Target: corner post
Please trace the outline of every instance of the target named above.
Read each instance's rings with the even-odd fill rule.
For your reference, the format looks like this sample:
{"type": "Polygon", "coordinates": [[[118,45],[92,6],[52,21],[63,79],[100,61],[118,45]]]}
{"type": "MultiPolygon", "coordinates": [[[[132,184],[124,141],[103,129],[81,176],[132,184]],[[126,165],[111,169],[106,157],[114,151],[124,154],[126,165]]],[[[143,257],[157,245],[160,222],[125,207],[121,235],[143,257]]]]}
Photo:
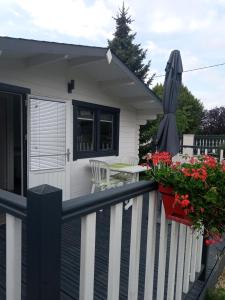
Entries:
{"type": "Polygon", "coordinates": [[[27,299],[38,300],[60,300],[60,267],[61,245],[61,223],[62,201],[62,190],[48,185],[41,185],[27,191],[27,299]]]}

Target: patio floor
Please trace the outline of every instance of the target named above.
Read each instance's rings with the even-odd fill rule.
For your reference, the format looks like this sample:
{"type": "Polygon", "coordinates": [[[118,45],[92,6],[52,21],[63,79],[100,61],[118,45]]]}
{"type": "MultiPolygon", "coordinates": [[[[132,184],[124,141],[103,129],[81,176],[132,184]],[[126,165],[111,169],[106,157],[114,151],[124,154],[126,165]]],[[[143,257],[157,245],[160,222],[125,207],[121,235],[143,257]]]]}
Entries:
{"type": "MultiPolygon", "coordinates": [[[[62,233],[62,253],[61,276],[61,300],[75,300],[79,299],[79,275],[80,253],[80,218],[63,224],[62,233]]],[[[109,246],[109,209],[106,209],[102,212],[97,212],[96,248],[95,279],[94,299],[103,300],[107,299],[108,260],[109,246]]],[[[127,210],[124,210],[123,223],[121,263],[120,298],[120,300],[127,300],[128,283],[129,261],[130,231],[131,213],[131,209],[127,210]]],[[[145,264],[146,248],[145,250],[147,231],[147,202],[144,202],[142,225],[141,250],[140,261],[139,284],[139,300],[144,300],[144,286],[145,264]]],[[[5,300],[5,226],[0,226],[0,299],[5,300]]],[[[25,227],[23,227],[23,259],[22,282],[22,299],[27,300],[25,295],[26,275],[26,240],[25,227]]],[[[184,299],[196,300],[199,293],[203,285],[202,281],[197,281],[194,286],[190,295],[184,299]]],[[[212,268],[216,261],[215,254],[216,249],[212,249],[210,259],[209,273],[211,268],[212,268]]],[[[154,300],[156,296],[157,269],[155,266],[154,283],[154,300]]],[[[158,238],[160,226],[158,223],[157,230],[157,236],[158,238]]],[[[156,256],[156,263],[158,259],[156,256]]],[[[156,246],[158,248],[158,242],[156,246]]],[[[156,255],[158,252],[156,249],[156,255]]]]}

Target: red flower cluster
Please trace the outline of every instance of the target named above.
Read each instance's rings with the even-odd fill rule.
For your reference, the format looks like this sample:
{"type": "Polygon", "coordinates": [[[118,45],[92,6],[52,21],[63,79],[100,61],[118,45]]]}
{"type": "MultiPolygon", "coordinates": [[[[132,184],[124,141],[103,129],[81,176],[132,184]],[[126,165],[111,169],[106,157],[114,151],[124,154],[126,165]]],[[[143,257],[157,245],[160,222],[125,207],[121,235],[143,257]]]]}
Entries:
{"type": "Polygon", "coordinates": [[[154,166],[158,165],[159,163],[163,163],[169,165],[171,165],[172,161],[172,158],[170,153],[168,152],[155,152],[155,153],[151,155],[151,159],[153,163],[154,166]]]}
{"type": "Polygon", "coordinates": [[[182,208],[184,208],[188,207],[190,203],[189,196],[188,194],[182,195],[181,195],[177,193],[175,195],[175,204],[177,203],[181,205],[182,208]]]}
{"type": "Polygon", "coordinates": [[[208,155],[202,155],[192,158],[184,157],[184,160],[180,162],[171,162],[171,156],[166,152],[150,154],[148,157],[148,161],[151,168],[148,172],[150,178],[155,180],[156,182],[165,187],[165,195],[171,195],[164,201],[165,207],[169,202],[169,198],[171,201],[168,211],[168,215],[181,217],[180,222],[185,222],[181,220],[189,220],[192,225],[193,230],[197,231],[204,236],[206,244],[210,245],[220,241],[221,237],[216,237],[216,235],[223,234],[225,233],[225,213],[222,208],[224,207],[223,199],[225,199],[225,192],[222,187],[225,179],[225,159],[221,163],[215,158],[208,155]]]}
{"type": "Polygon", "coordinates": [[[217,162],[215,158],[211,156],[207,155],[204,155],[203,157],[203,161],[204,165],[205,165],[211,168],[215,168],[217,164],[217,162]]]}
{"type": "Polygon", "coordinates": [[[198,169],[192,168],[182,168],[181,170],[184,175],[188,177],[192,177],[197,180],[199,179],[203,181],[205,181],[207,177],[207,171],[205,166],[200,167],[202,168],[196,168],[198,169]]]}

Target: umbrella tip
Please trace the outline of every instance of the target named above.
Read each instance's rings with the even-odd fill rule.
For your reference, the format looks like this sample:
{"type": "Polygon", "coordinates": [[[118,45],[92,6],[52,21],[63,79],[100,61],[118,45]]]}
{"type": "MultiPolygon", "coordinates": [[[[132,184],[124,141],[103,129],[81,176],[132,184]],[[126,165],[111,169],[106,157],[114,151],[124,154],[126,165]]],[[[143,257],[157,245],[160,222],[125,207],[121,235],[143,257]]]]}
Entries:
{"type": "Polygon", "coordinates": [[[171,52],[175,53],[179,53],[180,55],[180,50],[176,49],[175,49],[171,52]]]}

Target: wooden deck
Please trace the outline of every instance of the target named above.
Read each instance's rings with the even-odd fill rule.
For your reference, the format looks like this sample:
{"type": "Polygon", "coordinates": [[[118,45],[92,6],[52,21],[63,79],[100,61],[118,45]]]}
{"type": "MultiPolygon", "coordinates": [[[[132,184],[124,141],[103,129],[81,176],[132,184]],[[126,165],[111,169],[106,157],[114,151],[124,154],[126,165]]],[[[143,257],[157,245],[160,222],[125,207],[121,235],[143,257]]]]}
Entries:
{"type": "MultiPolygon", "coordinates": [[[[79,276],[80,254],[80,218],[66,223],[62,227],[62,252],[61,275],[61,300],[79,300],[79,276]]],[[[97,213],[96,249],[95,262],[95,274],[94,295],[94,299],[103,300],[107,299],[108,262],[109,246],[109,208],[97,213]]],[[[120,300],[126,300],[128,292],[129,253],[130,247],[130,235],[131,209],[124,210],[123,223],[122,243],[121,264],[120,296],[120,300]]],[[[144,202],[142,225],[141,250],[140,260],[139,281],[139,300],[144,300],[144,289],[145,267],[147,228],[147,202],[144,202]]],[[[6,252],[5,247],[5,226],[0,226],[0,300],[5,300],[5,256],[6,252]]],[[[23,226],[23,253],[22,290],[22,300],[28,300],[25,293],[26,279],[26,239],[25,226],[23,226]]],[[[187,299],[196,300],[199,293],[202,287],[202,283],[197,281],[193,290],[187,299]]],[[[154,300],[156,296],[156,289],[157,269],[155,266],[154,279],[154,300]]],[[[215,249],[212,253],[210,261],[210,268],[215,264],[215,249]]],[[[157,228],[157,238],[159,235],[160,225],[158,223],[157,228]]],[[[156,263],[158,259],[157,255],[158,251],[156,250],[156,263]]],[[[167,276],[168,263],[167,262],[166,275],[167,276]]],[[[156,249],[159,247],[157,242],[156,249]]]]}

